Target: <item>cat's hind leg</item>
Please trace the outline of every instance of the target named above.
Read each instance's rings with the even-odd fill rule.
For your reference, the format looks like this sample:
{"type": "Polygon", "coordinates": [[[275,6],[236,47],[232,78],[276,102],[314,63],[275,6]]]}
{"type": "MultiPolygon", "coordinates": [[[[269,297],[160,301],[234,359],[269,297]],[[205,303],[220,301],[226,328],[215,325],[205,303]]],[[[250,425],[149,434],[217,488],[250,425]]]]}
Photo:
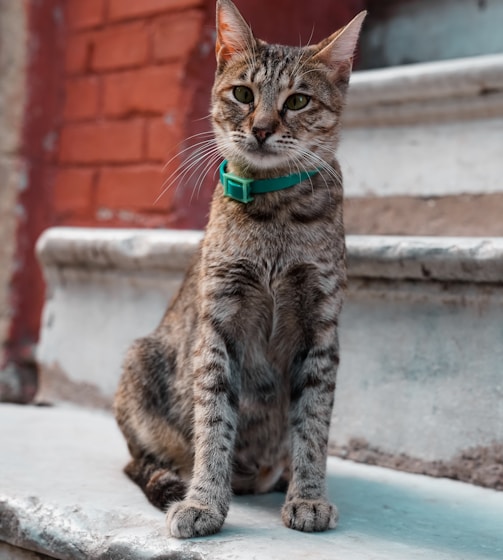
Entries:
{"type": "Polygon", "coordinates": [[[185,496],[187,487],[185,482],[166,464],[160,462],[150,455],[145,455],[139,458],[135,458],[130,461],[125,468],[124,471],[142,490],[150,502],[156,507],[164,511],[174,502],[182,500],[185,496]]]}
{"type": "Polygon", "coordinates": [[[188,397],[175,392],[175,380],[174,363],[177,357],[166,343],[156,334],[136,340],[127,353],[124,365],[124,369],[114,401],[114,410],[117,422],[127,442],[132,459],[124,471],[143,491],[150,502],[155,506],[165,511],[171,503],[184,499],[186,489],[186,481],[190,479],[193,461],[190,437],[190,433],[182,433],[183,427],[191,424],[191,406],[176,406],[177,402],[192,402],[188,397]]]}

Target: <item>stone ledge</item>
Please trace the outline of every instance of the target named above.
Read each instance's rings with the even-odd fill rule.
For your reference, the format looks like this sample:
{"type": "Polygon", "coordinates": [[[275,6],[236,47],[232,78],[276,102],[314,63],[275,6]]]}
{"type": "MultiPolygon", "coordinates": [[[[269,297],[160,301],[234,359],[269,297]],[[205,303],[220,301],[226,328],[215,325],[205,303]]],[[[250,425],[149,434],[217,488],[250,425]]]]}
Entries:
{"type": "Polygon", "coordinates": [[[201,231],[178,230],[161,230],[59,227],[46,230],[38,240],[36,249],[39,260],[44,267],[69,268],[120,270],[166,270],[185,271],[193,254],[203,235],[201,231]]]}
{"type": "Polygon", "coordinates": [[[352,76],[344,122],[348,127],[384,125],[446,120],[473,118],[487,118],[503,115],[503,55],[496,54],[426,63],[420,63],[375,70],[355,72],[352,76]]]}
{"type": "Polygon", "coordinates": [[[328,464],[329,496],[339,507],[340,521],[337,530],[318,534],[304,534],[286,529],[281,523],[279,512],[284,497],[279,494],[235,497],[222,532],[214,537],[180,541],[167,536],[162,513],[151,506],[139,489],[120,472],[127,459],[127,449],[113,419],[105,413],[70,407],[26,407],[0,404],[0,425],[10,427],[0,432],[0,540],[9,544],[10,560],[24,560],[49,557],[64,560],[174,560],[251,559],[298,560],[307,558],[349,560],[499,560],[503,555],[503,534],[500,527],[503,514],[503,494],[453,481],[434,479],[330,458],[328,464]],[[13,554],[19,548],[19,556],[13,554]]]}
{"type": "Polygon", "coordinates": [[[338,156],[345,180],[345,191],[348,198],[371,197],[435,197],[474,194],[500,193],[503,166],[501,156],[503,128],[503,54],[497,54],[357,72],[352,75],[338,156]]]}
{"type": "MultiPolygon", "coordinates": [[[[400,237],[396,236],[351,236],[347,237],[348,269],[349,277],[421,280],[432,281],[500,283],[503,278],[503,238],[400,237]]],[[[92,270],[129,271],[157,271],[161,270],[184,273],[203,235],[200,231],[63,228],[51,228],[42,235],[37,244],[37,253],[40,261],[47,270],[80,269],[85,273],[92,270]]]]}
{"type": "Polygon", "coordinates": [[[503,279],[503,238],[418,237],[386,236],[347,236],[349,276],[363,278],[406,279],[444,282],[481,283],[501,283],[503,279]]]}

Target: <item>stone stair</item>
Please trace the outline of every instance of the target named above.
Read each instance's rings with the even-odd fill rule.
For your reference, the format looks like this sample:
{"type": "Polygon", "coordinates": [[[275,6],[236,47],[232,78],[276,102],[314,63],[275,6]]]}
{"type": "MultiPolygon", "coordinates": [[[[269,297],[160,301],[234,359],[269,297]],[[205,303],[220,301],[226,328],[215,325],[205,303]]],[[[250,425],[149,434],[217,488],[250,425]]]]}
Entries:
{"type": "Polygon", "coordinates": [[[503,235],[503,221],[499,219],[503,210],[503,188],[501,182],[503,168],[503,53],[473,57],[355,72],[352,77],[339,156],[345,180],[346,220],[350,232],[363,233],[405,233],[415,235],[503,235]]]}
{"type": "Polygon", "coordinates": [[[503,166],[501,151],[503,147],[503,53],[466,58],[356,72],[352,76],[348,102],[344,116],[345,127],[339,155],[343,166],[346,193],[348,197],[405,195],[412,196],[440,196],[449,194],[502,192],[500,177],[503,166]]]}
{"type": "Polygon", "coordinates": [[[52,407],[17,406],[0,404],[1,444],[0,475],[0,560],[38,560],[52,558],[63,560],[356,560],[500,560],[503,556],[503,493],[449,480],[409,474],[330,458],[328,464],[329,496],[339,507],[340,519],[337,530],[316,534],[299,533],[282,527],[279,513],[284,496],[279,494],[235,497],[229,515],[221,533],[212,537],[182,541],[167,537],[162,513],[150,505],[139,489],[120,472],[127,459],[126,446],[112,418],[105,412],[61,405],[52,407]]]}
{"type": "MultiPolygon", "coordinates": [[[[480,452],[493,458],[503,440],[503,384],[500,365],[503,361],[503,332],[500,325],[503,309],[503,238],[424,238],[348,236],[349,287],[341,320],[341,364],[330,448],[335,454],[357,458],[370,453],[374,460],[424,472],[439,472],[468,479],[462,472],[466,454],[478,446],[480,452]]],[[[49,288],[37,357],[41,370],[39,400],[52,403],[70,401],[87,406],[109,407],[117,384],[124,352],[133,339],[153,330],[164,312],[167,302],[174,294],[202,234],[197,232],[55,228],[46,232],[39,241],[38,250],[49,288]]],[[[503,464],[497,472],[503,489],[503,464]]],[[[473,476],[481,481],[483,476],[473,468],[473,476]]],[[[478,468],[492,470],[483,462],[478,468]]]]}
{"type": "MultiPolygon", "coordinates": [[[[48,289],[38,354],[41,371],[39,402],[49,406],[0,405],[0,449],[0,559],[58,558],[149,559],[231,559],[420,559],[451,560],[500,559],[503,554],[503,493],[474,485],[328,458],[329,494],[342,513],[337,531],[309,536],[284,529],[279,519],[281,495],[235,498],[223,532],[214,537],[183,542],[167,537],[161,512],[154,509],[122,472],[128,452],[109,410],[124,351],[132,339],[153,329],[177,287],[202,234],[198,232],[55,228],[43,234],[37,249],[47,280],[48,289]]],[[[341,323],[342,357],[331,436],[331,452],[339,456],[503,488],[502,328],[503,286],[503,239],[419,238],[348,236],[349,288],[341,323]]]]}
{"type": "MultiPolygon", "coordinates": [[[[493,489],[503,489],[503,238],[461,238],[348,236],[349,287],[341,323],[342,355],[331,434],[328,467],[329,494],[341,513],[338,530],[310,536],[285,529],[280,522],[281,495],[235,498],[222,533],[210,538],[181,541],[167,537],[162,515],[120,471],[127,460],[127,449],[109,412],[124,352],[131,341],[154,328],[178,286],[202,234],[198,232],[56,228],[43,234],[37,248],[48,286],[39,346],[40,388],[36,406],[0,405],[0,559],[192,559],[483,560],[503,559],[503,493],[493,489]],[[408,473],[395,469],[457,479],[453,480],[408,473]]],[[[350,207],[368,219],[379,219],[383,200],[485,193],[500,197],[503,168],[503,55],[492,56],[357,73],[352,82],[341,152],[350,207]]]]}

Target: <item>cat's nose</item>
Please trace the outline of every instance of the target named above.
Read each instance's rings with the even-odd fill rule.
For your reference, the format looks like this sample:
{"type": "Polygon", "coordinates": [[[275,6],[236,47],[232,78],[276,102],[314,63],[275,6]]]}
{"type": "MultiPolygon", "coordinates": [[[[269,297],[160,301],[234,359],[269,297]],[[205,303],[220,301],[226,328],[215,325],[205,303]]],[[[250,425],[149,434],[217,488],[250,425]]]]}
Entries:
{"type": "Polygon", "coordinates": [[[259,144],[263,144],[275,131],[275,125],[271,125],[266,127],[256,127],[256,126],[252,128],[252,132],[255,137],[259,143],[259,144]]]}

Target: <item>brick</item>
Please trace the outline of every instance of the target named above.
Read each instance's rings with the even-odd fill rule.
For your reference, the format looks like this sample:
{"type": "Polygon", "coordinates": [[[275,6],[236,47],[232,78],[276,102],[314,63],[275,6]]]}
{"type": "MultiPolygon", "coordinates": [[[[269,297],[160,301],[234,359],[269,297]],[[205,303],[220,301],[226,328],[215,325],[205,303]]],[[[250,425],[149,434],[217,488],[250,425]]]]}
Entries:
{"type": "Polygon", "coordinates": [[[90,211],[93,193],[93,184],[95,171],[91,169],[73,169],[59,169],[56,176],[53,193],[53,198],[54,208],[57,214],[64,213],[85,212],[90,211]]]}
{"type": "Polygon", "coordinates": [[[163,61],[187,57],[200,41],[204,15],[202,11],[192,10],[188,12],[171,14],[159,18],[155,21],[153,39],[153,47],[154,59],[157,61],[163,61]]]}
{"type": "Polygon", "coordinates": [[[99,95],[99,79],[94,76],[86,76],[67,80],[65,86],[65,99],[63,115],[66,120],[88,119],[96,116],[98,111],[99,95]]]}
{"type": "Polygon", "coordinates": [[[172,158],[178,152],[183,149],[181,145],[183,138],[183,128],[182,115],[178,112],[167,113],[164,117],[149,119],[147,130],[147,142],[146,155],[148,160],[155,161],[165,162],[172,158]]]}
{"type": "Polygon", "coordinates": [[[60,141],[60,161],[64,163],[115,163],[140,161],[143,157],[144,123],[142,118],[123,121],[79,123],[67,124],[62,129],[60,141]]]}
{"type": "Polygon", "coordinates": [[[180,97],[180,70],[178,65],[162,65],[106,75],[104,85],[104,111],[106,116],[117,117],[122,117],[134,114],[161,114],[168,110],[176,108],[180,97]]]}
{"type": "Polygon", "coordinates": [[[103,22],[104,16],[104,0],[67,0],[66,7],[66,20],[67,24],[70,29],[80,29],[92,27],[99,25],[103,22]]]}
{"type": "Polygon", "coordinates": [[[171,206],[174,189],[170,189],[156,204],[157,197],[161,194],[165,177],[165,172],[162,165],[155,165],[143,164],[134,166],[105,168],[101,170],[98,182],[97,199],[97,205],[99,209],[103,209],[131,211],[147,211],[151,212],[162,211],[171,206]]]}
{"type": "Polygon", "coordinates": [[[176,11],[196,7],[200,7],[204,5],[204,0],[114,0],[109,0],[109,9],[108,16],[111,21],[141,17],[146,17],[163,12],[176,11]]]}
{"type": "Polygon", "coordinates": [[[94,45],[94,32],[84,32],[86,33],[73,34],[68,37],[65,47],[65,69],[68,74],[73,74],[84,73],[89,69],[94,45]]]}
{"type": "Polygon", "coordinates": [[[94,50],[92,62],[92,68],[97,71],[127,68],[141,65],[146,63],[149,55],[149,44],[150,40],[148,28],[144,22],[136,22],[110,27],[96,34],[94,50]]]}

